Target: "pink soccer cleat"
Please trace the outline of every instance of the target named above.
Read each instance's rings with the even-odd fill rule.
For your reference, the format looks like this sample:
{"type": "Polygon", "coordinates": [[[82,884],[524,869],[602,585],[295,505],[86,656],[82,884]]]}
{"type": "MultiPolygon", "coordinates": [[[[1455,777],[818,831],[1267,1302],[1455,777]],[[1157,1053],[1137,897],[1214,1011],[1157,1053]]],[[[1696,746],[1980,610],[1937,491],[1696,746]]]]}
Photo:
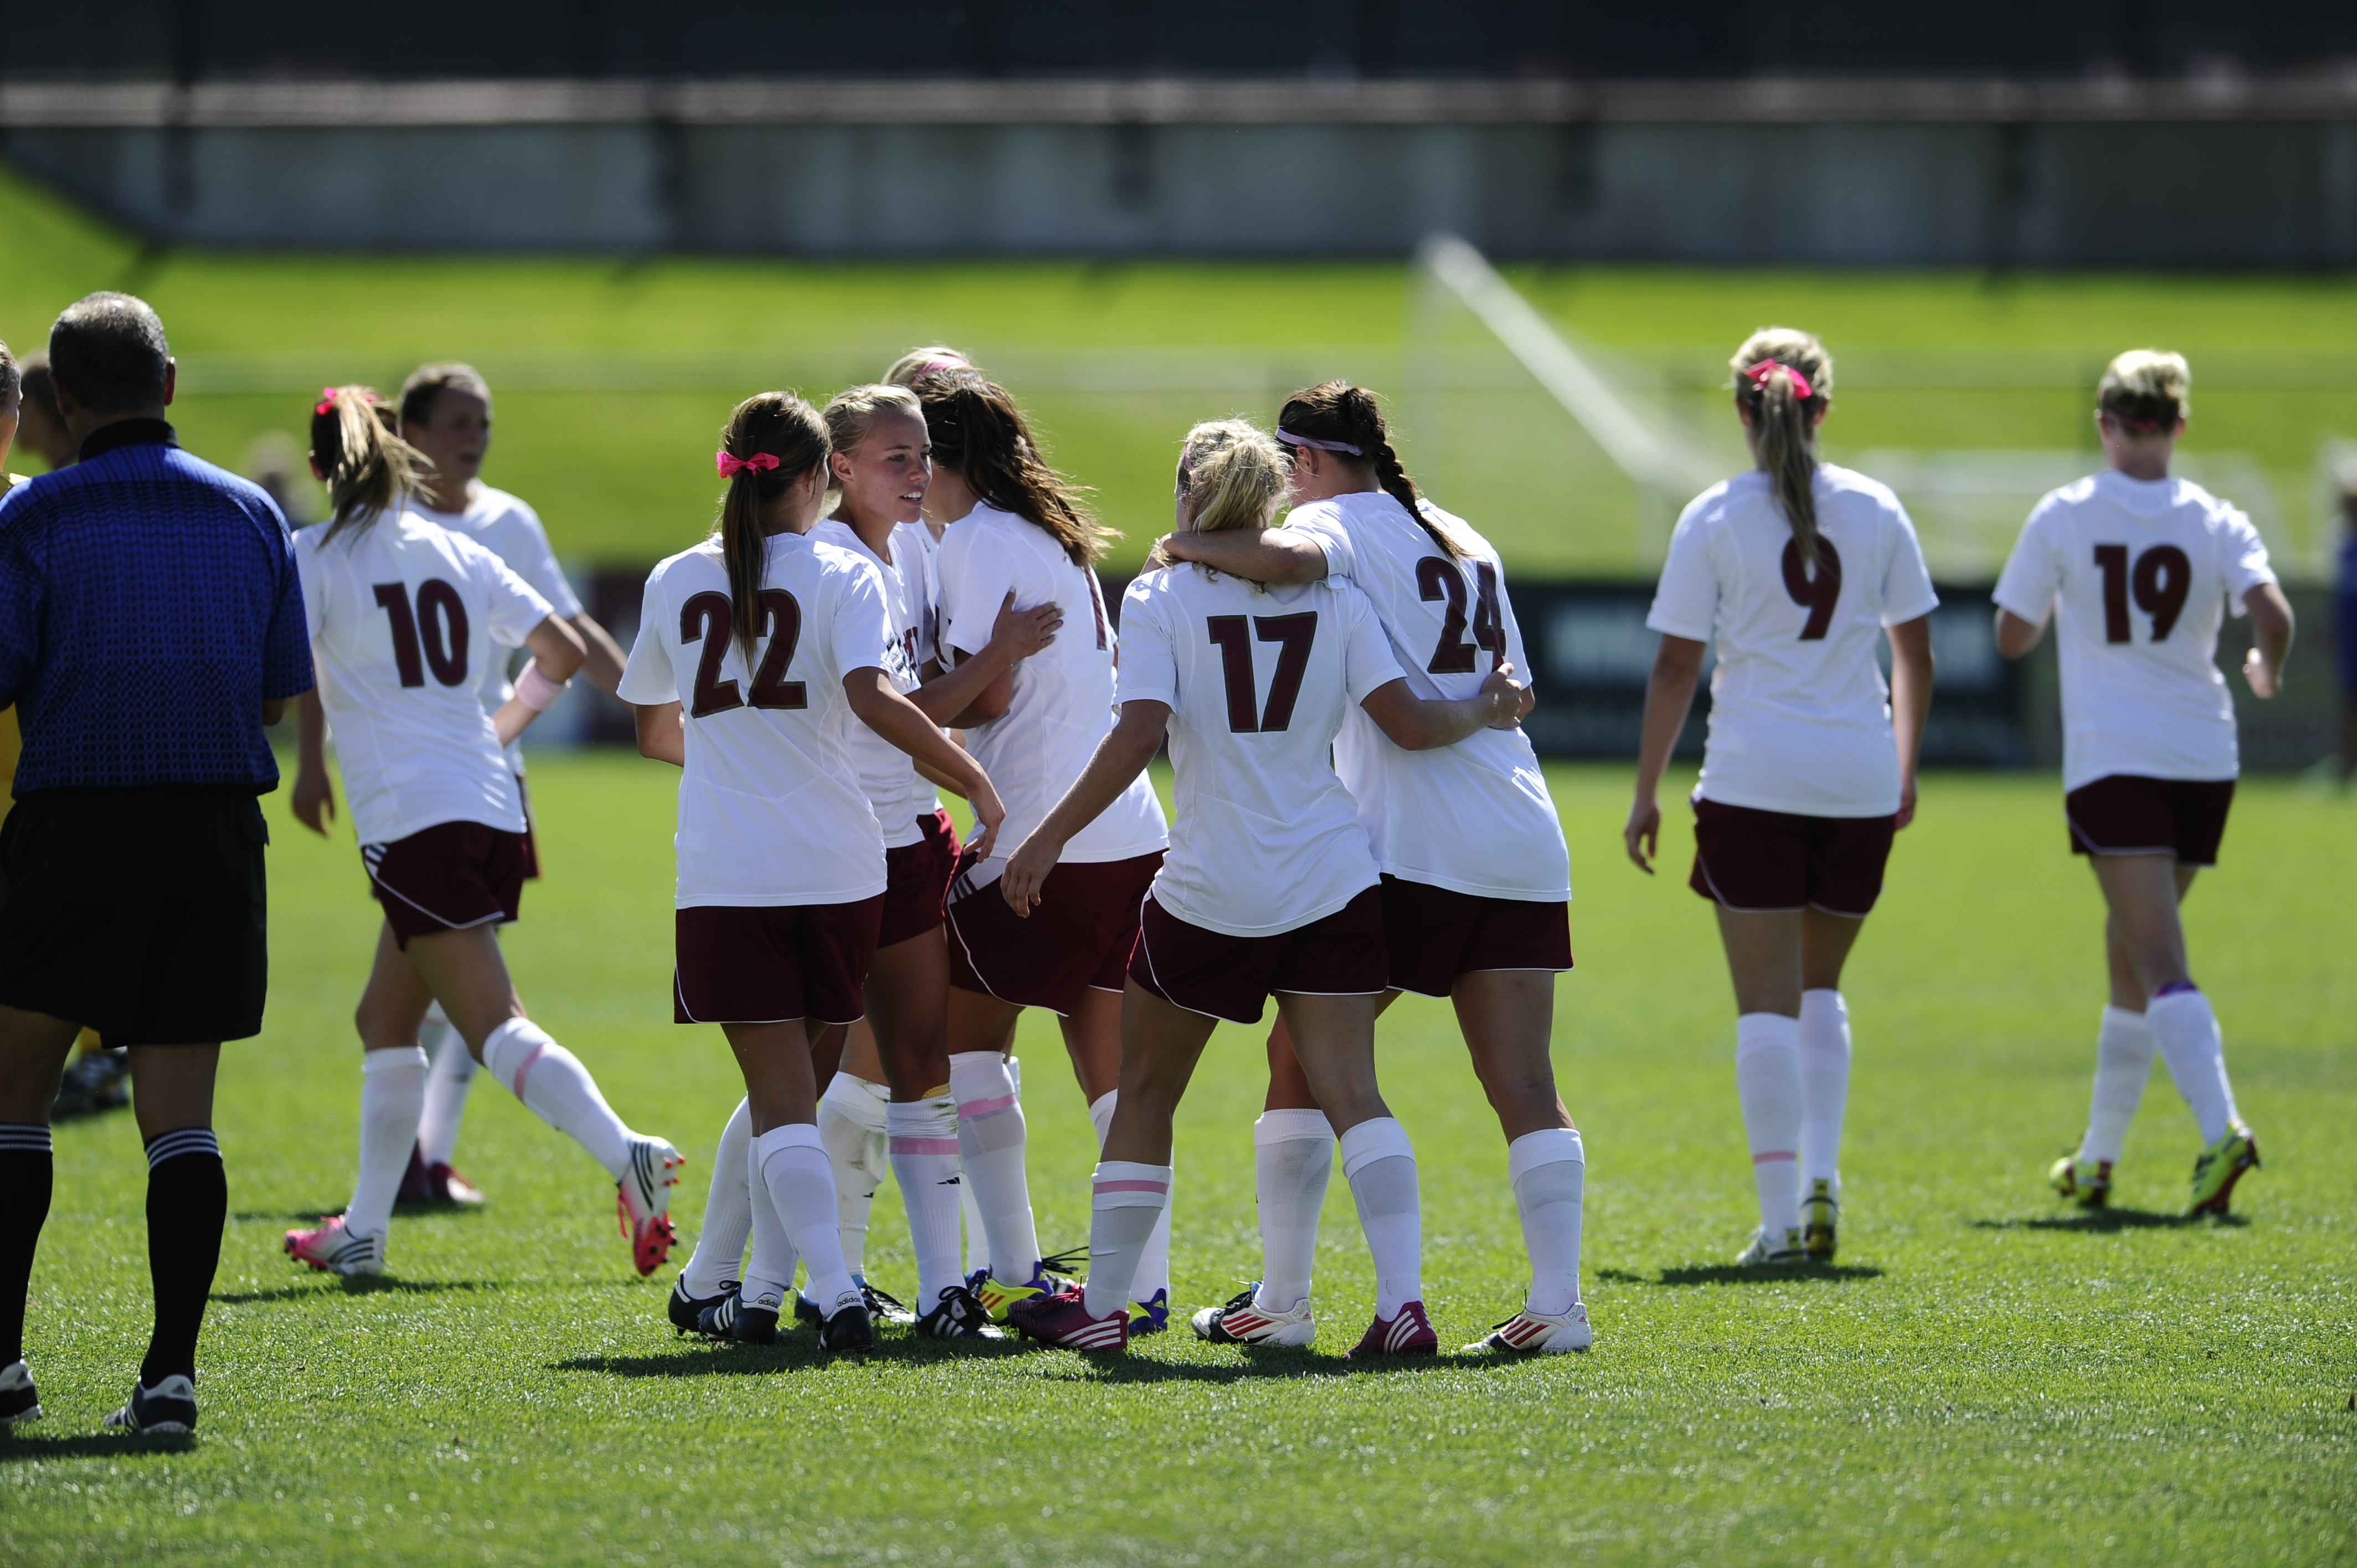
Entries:
{"type": "Polygon", "coordinates": [[[1014,1304],[1008,1310],[1008,1324],[1026,1336],[1048,1345],[1090,1352],[1125,1352],[1130,1334],[1130,1317],[1125,1305],[1099,1319],[1087,1313],[1082,1288],[1074,1286],[1052,1295],[1026,1298],[1014,1304]]]}
{"type": "Polygon", "coordinates": [[[640,1276],[649,1276],[664,1264],[676,1238],[668,1211],[671,1189],[677,1184],[683,1159],[673,1146],[660,1138],[635,1138],[630,1146],[628,1169],[618,1182],[618,1213],[621,1232],[630,1240],[634,1265],[640,1276]]]}
{"type": "Polygon", "coordinates": [[[1439,1342],[1423,1303],[1418,1300],[1405,1303],[1396,1316],[1387,1321],[1378,1317],[1371,1325],[1359,1343],[1347,1355],[1348,1359],[1361,1359],[1383,1356],[1437,1355],[1439,1342]]]}
{"type": "Polygon", "coordinates": [[[382,1273],[385,1239],[382,1233],[365,1237],[350,1234],[344,1217],[337,1215],[314,1230],[289,1230],[285,1233],[283,1246],[289,1256],[316,1269],[349,1277],[382,1273]]]}

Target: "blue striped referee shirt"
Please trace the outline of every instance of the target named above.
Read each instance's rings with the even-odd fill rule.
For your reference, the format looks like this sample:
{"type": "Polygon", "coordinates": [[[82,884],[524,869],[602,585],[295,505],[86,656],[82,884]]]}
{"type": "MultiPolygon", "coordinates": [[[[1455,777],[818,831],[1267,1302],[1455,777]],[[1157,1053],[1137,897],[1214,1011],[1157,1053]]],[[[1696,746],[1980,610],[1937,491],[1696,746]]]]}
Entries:
{"type": "Polygon", "coordinates": [[[293,698],[314,685],[304,607],[288,532],[277,507],[260,488],[181,450],[168,423],[136,418],[100,427],[84,443],[79,463],[16,487],[0,500],[0,705],[16,704],[24,743],[12,790],[18,799],[41,790],[195,785],[274,790],[280,775],[261,720],[264,701],[293,698]]]}

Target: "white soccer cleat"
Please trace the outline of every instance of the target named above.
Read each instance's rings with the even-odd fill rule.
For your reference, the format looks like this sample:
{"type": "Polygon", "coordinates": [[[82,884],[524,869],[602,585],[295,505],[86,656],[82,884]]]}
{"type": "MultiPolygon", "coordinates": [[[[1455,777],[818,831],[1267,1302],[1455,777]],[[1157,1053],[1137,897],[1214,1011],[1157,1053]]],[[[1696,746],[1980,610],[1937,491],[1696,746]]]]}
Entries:
{"type": "Polygon", "coordinates": [[[622,1233],[630,1240],[635,1269],[640,1276],[651,1275],[666,1262],[676,1237],[669,1213],[671,1192],[677,1183],[683,1158],[667,1140],[640,1137],[632,1139],[627,1169],[618,1183],[618,1215],[622,1233]]]}
{"type": "Polygon", "coordinates": [[[1254,1345],[1279,1348],[1307,1348],[1315,1341],[1316,1326],[1308,1300],[1305,1297],[1288,1311],[1273,1312],[1255,1305],[1256,1283],[1221,1306],[1202,1309],[1192,1316],[1191,1325],[1198,1337],[1212,1343],[1254,1345]]]}
{"type": "Polygon", "coordinates": [[[1575,1303],[1562,1315],[1541,1315],[1526,1308],[1498,1326],[1481,1341],[1464,1347],[1464,1353],[1560,1353],[1587,1351],[1593,1344],[1593,1334],[1584,1303],[1575,1303]]]}
{"type": "Polygon", "coordinates": [[[348,1277],[382,1274],[384,1266],[385,1235],[358,1236],[348,1231],[345,1217],[336,1216],[313,1230],[289,1230],[285,1233],[283,1246],[289,1256],[316,1269],[348,1277]]]}
{"type": "Polygon", "coordinates": [[[1792,1267],[1803,1263],[1807,1258],[1800,1229],[1789,1229],[1771,1238],[1771,1234],[1764,1226],[1754,1231],[1749,1242],[1734,1262],[1738,1267],[1792,1267]]]}

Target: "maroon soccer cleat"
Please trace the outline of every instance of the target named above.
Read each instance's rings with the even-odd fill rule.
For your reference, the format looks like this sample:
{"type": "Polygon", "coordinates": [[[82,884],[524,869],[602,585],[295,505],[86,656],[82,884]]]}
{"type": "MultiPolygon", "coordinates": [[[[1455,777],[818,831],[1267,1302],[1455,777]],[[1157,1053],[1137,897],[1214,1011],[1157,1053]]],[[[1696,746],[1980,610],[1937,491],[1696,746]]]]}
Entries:
{"type": "Polygon", "coordinates": [[[1356,1346],[1347,1353],[1347,1359],[1362,1359],[1383,1356],[1437,1355],[1438,1348],[1437,1337],[1420,1299],[1405,1304],[1397,1315],[1389,1320],[1375,1318],[1356,1346]]]}
{"type": "Polygon", "coordinates": [[[1103,1318],[1090,1317],[1084,1304],[1083,1290],[1076,1286],[1052,1295],[1027,1298],[1009,1307],[1007,1323],[1024,1335],[1048,1345],[1090,1352],[1125,1352],[1131,1326],[1126,1308],[1118,1308],[1103,1318]]]}

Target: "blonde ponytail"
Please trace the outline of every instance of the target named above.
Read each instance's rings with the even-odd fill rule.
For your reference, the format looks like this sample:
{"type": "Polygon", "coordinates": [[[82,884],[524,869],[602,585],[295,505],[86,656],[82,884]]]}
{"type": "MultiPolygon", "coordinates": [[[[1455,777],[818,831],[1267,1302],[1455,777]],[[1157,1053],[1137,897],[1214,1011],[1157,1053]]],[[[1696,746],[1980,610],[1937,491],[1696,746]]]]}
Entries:
{"type": "MultiPolygon", "coordinates": [[[[1190,531],[1202,533],[1266,526],[1285,489],[1285,462],[1278,443],[1249,422],[1239,419],[1200,423],[1190,430],[1182,445],[1177,493],[1188,502],[1190,531]]],[[[1147,565],[1161,569],[1173,564],[1158,544],[1147,565]]]]}
{"type": "Polygon", "coordinates": [[[1757,435],[1760,467],[1769,475],[1773,494],[1787,521],[1809,575],[1814,578],[1820,560],[1813,487],[1817,460],[1813,444],[1817,419],[1829,403],[1833,381],[1833,360],[1812,334],[1790,328],[1769,328],[1751,334],[1731,360],[1734,392],[1757,435]]]}
{"type": "Polygon", "coordinates": [[[418,489],[430,461],[396,434],[396,410],[372,389],[357,385],[324,388],[310,422],[310,456],[317,468],[326,476],[332,513],[324,542],[330,542],[350,530],[367,528],[386,512],[400,510],[418,489]]]}

